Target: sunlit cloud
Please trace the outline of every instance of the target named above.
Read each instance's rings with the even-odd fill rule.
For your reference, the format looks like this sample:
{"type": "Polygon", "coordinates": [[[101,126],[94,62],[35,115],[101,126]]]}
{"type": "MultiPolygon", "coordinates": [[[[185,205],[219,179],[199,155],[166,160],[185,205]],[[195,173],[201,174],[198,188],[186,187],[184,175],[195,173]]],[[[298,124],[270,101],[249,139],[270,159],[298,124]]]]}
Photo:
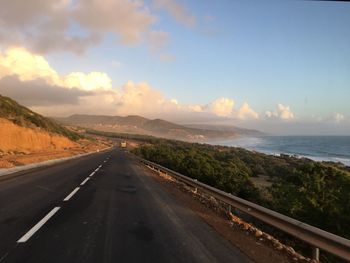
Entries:
{"type": "Polygon", "coordinates": [[[108,90],[112,89],[112,81],[110,77],[105,73],[99,72],[92,72],[85,74],[87,73],[77,72],[73,72],[63,77],[60,83],[62,86],[70,88],[78,87],[81,89],[89,91],[100,89],[108,90]]]}
{"type": "Polygon", "coordinates": [[[277,111],[267,111],[265,112],[265,116],[268,118],[272,118],[284,120],[286,121],[295,119],[294,113],[291,110],[289,106],[286,106],[280,103],[277,106],[277,111]]]}
{"type": "Polygon", "coordinates": [[[17,75],[21,81],[25,81],[40,78],[46,79],[53,82],[57,81],[58,75],[55,70],[52,69],[47,61],[41,56],[31,53],[23,48],[10,48],[5,51],[0,53],[0,78],[6,76],[13,75],[17,75]]]}
{"type": "Polygon", "coordinates": [[[336,113],[334,114],[332,119],[336,122],[339,123],[345,120],[345,116],[343,114],[339,113],[336,113]]]}
{"type": "Polygon", "coordinates": [[[59,86],[65,88],[77,88],[88,91],[99,89],[108,90],[112,88],[112,81],[106,73],[100,72],[92,72],[86,74],[82,72],[73,72],[67,75],[61,76],[52,68],[44,57],[36,54],[34,54],[23,48],[10,48],[0,54],[0,78],[7,76],[17,76],[22,81],[27,81],[39,79],[45,80],[48,85],[59,86]]]}
{"type": "Polygon", "coordinates": [[[182,104],[175,98],[167,98],[158,90],[146,82],[136,83],[130,80],[121,87],[114,87],[111,78],[105,72],[74,72],[64,75],[59,74],[47,61],[43,56],[31,52],[23,48],[11,48],[0,53],[0,93],[12,97],[20,102],[45,115],[54,116],[63,116],[78,113],[94,114],[123,115],[135,114],[154,117],[161,116],[182,116],[187,117],[199,114],[213,117],[245,120],[250,119],[258,119],[258,114],[245,102],[237,111],[234,107],[234,99],[222,97],[205,104],[182,104]]]}
{"type": "Polygon", "coordinates": [[[219,98],[210,103],[207,107],[209,111],[209,112],[213,113],[218,116],[225,117],[231,116],[232,112],[233,112],[234,102],[232,99],[221,97],[223,98],[219,98]]]}
{"type": "Polygon", "coordinates": [[[242,106],[240,107],[238,111],[238,115],[237,115],[239,119],[243,120],[250,119],[259,119],[259,115],[251,108],[247,102],[244,102],[242,106]]]}

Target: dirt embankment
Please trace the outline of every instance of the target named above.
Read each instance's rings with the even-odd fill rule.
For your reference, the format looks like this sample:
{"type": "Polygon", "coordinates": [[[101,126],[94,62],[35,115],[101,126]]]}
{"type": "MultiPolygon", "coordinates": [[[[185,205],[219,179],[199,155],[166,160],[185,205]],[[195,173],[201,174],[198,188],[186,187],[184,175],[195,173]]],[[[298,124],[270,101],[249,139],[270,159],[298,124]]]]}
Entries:
{"type": "Polygon", "coordinates": [[[26,153],[31,152],[35,152],[43,150],[60,150],[75,147],[77,146],[77,144],[62,136],[49,134],[49,133],[38,130],[21,127],[5,119],[0,118],[0,150],[4,152],[21,152],[26,153]]]}
{"type": "Polygon", "coordinates": [[[46,132],[35,129],[21,127],[5,119],[0,118],[0,168],[10,168],[16,166],[28,164],[77,155],[78,154],[102,150],[111,144],[107,141],[98,140],[94,141],[84,139],[74,142],[65,137],[58,135],[50,134],[46,132]]]}

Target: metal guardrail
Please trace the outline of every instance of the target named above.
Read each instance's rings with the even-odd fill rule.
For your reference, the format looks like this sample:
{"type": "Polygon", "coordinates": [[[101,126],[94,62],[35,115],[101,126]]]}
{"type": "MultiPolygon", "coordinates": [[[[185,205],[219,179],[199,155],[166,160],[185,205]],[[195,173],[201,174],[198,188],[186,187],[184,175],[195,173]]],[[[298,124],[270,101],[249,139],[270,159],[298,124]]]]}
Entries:
{"type": "Polygon", "coordinates": [[[264,222],[309,244],[313,247],[313,259],[319,260],[319,249],[321,249],[350,262],[350,240],[344,238],[333,234],[312,226],[271,210],[225,192],[178,173],[167,168],[157,164],[138,157],[137,157],[142,163],[157,171],[165,173],[186,184],[198,189],[199,188],[205,193],[239,210],[244,213],[264,222]]]}

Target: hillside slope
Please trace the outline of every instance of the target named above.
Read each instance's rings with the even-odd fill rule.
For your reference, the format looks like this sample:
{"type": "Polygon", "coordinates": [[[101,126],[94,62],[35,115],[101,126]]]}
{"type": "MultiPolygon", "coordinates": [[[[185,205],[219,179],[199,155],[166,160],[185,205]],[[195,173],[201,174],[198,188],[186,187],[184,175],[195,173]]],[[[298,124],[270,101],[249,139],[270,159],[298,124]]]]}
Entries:
{"type": "Polygon", "coordinates": [[[45,149],[46,150],[61,150],[77,146],[77,144],[66,137],[60,135],[50,134],[50,133],[38,130],[22,127],[13,123],[6,119],[0,118],[0,139],[0,150],[3,152],[26,153],[35,152],[45,149]]]}
{"type": "Polygon", "coordinates": [[[80,137],[79,135],[67,129],[56,123],[56,122],[42,116],[19,104],[15,101],[10,98],[6,97],[0,95],[0,118],[6,119],[19,126],[26,128],[38,129],[46,132],[61,135],[69,139],[74,141],[79,139],[80,137]]]}
{"type": "Polygon", "coordinates": [[[188,127],[160,119],[151,120],[140,116],[133,115],[124,117],[118,116],[90,115],[74,115],[64,118],[56,118],[57,121],[66,124],[75,125],[96,130],[108,132],[128,133],[146,135],[152,135],[152,136],[189,141],[203,141],[217,139],[228,139],[237,137],[244,134],[244,129],[230,130],[225,130],[205,129],[194,127],[188,127]]]}
{"type": "Polygon", "coordinates": [[[10,98],[6,97],[0,95],[0,169],[40,162],[49,160],[62,158],[89,152],[95,152],[110,146],[111,142],[107,140],[99,138],[89,139],[63,127],[54,121],[44,117],[19,104],[10,98]]]}

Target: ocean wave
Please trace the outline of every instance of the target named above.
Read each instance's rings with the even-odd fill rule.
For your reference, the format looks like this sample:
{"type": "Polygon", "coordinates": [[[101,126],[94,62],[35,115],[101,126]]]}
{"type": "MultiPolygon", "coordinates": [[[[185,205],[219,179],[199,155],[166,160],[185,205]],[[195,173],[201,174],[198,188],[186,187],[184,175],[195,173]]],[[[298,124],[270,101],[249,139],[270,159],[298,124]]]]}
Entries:
{"type": "Polygon", "coordinates": [[[276,156],[283,154],[291,155],[300,158],[306,158],[318,161],[340,162],[347,166],[350,166],[350,137],[318,137],[286,136],[268,136],[266,137],[243,137],[231,140],[227,140],[211,142],[207,142],[210,144],[220,145],[234,147],[239,147],[263,153],[276,156]]]}

